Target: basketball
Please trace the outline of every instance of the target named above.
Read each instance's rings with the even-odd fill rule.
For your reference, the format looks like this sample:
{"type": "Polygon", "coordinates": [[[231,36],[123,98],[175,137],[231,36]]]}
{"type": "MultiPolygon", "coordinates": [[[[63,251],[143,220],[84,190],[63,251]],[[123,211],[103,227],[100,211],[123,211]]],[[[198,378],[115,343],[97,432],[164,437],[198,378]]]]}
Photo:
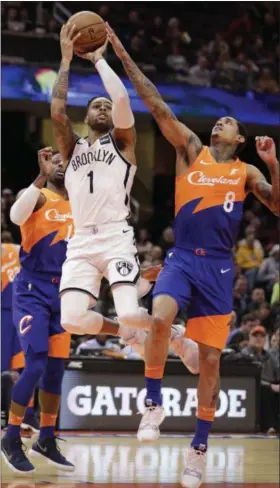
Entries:
{"type": "Polygon", "coordinates": [[[105,23],[101,17],[94,12],[86,11],[82,11],[75,14],[69,18],[67,24],[76,25],[74,36],[80,32],[81,34],[79,38],[75,41],[74,48],[74,52],[78,51],[81,53],[93,52],[105,43],[106,37],[106,28],[105,23]]]}

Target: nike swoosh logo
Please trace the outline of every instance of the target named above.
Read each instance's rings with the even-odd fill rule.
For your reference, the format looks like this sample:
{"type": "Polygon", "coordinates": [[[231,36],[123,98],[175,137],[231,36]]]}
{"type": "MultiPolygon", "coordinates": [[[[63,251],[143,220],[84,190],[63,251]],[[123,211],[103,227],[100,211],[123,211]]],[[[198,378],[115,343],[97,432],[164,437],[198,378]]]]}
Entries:
{"type": "Polygon", "coordinates": [[[231,268],[226,269],[224,270],[225,269],[221,269],[221,274],[227,273],[227,272],[231,270],[231,268]]]}
{"type": "Polygon", "coordinates": [[[212,163],[203,161],[202,159],[200,162],[200,164],[205,165],[212,165],[212,163]]]}
{"type": "Polygon", "coordinates": [[[43,448],[40,444],[38,440],[37,443],[40,449],[41,450],[46,453],[47,451],[47,447],[43,448]]]}
{"type": "Polygon", "coordinates": [[[169,252],[171,253],[168,253],[168,257],[171,258],[173,254],[173,252],[169,252]]]}
{"type": "Polygon", "coordinates": [[[130,229],[126,230],[123,230],[123,233],[126,233],[130,231],[130,229]]]}

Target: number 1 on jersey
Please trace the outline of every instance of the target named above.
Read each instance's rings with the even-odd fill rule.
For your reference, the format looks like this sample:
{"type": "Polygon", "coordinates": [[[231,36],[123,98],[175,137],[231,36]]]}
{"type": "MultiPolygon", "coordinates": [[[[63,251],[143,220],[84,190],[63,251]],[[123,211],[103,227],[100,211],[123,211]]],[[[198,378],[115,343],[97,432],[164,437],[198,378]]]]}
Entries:
{"type": "Polygon", "coordinates": [[[87,175],[89,178],[89,191],[92,195],[93,191],[93,171],[91,170],[87,175]]]}

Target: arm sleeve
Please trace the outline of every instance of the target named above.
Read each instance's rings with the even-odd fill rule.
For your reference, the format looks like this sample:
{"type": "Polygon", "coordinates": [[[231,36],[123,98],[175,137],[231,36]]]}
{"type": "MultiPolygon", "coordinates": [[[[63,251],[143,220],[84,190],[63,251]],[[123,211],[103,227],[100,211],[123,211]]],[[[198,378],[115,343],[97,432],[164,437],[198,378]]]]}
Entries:
{"type": "Polygon", "coordinates": [[[28,187],[16,201],[11,208],[10,213],[10,218],[13,223],[20,226],[25,223],[32,213],[35,207],[37,202],[40,195],[41,190],[32,184],[28,187]]]}
{"type": "Polygon", "coordinates": [[[112,115],[113,123],[116,128],[122,129],[126,129],[130,128],[134,126],[134,117],[130,105],[129,97],[127,91],[125,87],[120,79],[107,63],[105,59],[102,58],[96,62],[95,66],[102,80],[103,84],[105,88],[112,100],[113,105],[112,110],[112,115]]]}

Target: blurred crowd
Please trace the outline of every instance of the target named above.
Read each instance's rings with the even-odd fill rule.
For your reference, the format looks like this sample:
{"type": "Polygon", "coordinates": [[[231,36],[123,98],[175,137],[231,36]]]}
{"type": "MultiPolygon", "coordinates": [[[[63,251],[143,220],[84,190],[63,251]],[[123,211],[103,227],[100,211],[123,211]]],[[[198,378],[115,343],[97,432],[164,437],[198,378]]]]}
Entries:
{"type": "MultiPolygon", "coordinates": [[[[104,20],[109,21],[138,65],[152,77],[159,76],[169,81],[177,81],[195,85],[210,86],[237,91],[251,90],[261,93],[279,93],[280,57],[279,18],[277,2],[262,2],[228,2],[224,4],[220,2],[204,2],[202,12],[199,2],[180,2],[158,6],[153,2],[146,3],[131,2],[127,5],[117,2],[105,4],[94,1],[90,8],[100,14],[104,20]]],[[[54,37],[57,41],[61,23],[63,19],[56,12],[55,2],[44,2],[44,7],[39,10],[36,6],[39,2],[2,2],[1,7],[2,11],[1,20],[3,33],[44,37],[54,37]]],[[[68,11],[69,15],[83,9],[83,2],[62,2],[68,11]]],[[[38,61],[51,61],[46,53],[38,52],[38,61]]],[[[116,64],[116,69],[121,69],[114,56],[109,52],[109,60],[116,64]]],[[[84,10],[88,10],[88,4],[84,4],[84,10]]],[[[37,46],[33,45],[33,57],[37,46]]],[[[3,53],[5,54],[5,43],[3,53]]]]}

